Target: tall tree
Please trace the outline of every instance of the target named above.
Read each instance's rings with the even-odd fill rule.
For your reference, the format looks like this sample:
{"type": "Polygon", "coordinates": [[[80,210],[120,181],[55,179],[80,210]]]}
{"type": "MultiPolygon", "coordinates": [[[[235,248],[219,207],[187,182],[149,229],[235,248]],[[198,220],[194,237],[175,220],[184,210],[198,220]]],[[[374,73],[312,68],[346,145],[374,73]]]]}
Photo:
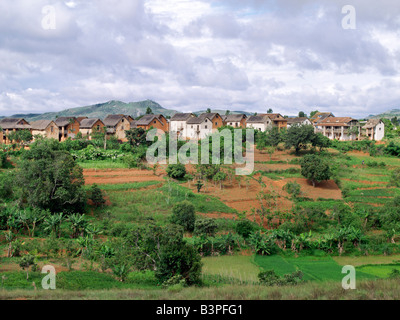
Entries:
{"type": "Polygon", "coordinates": [[[147,107],[146,111],[146,115],[153,114],[153,112],[151,108],[149,107],[147,107]]]}
{"type": "Polygon", "coordinates": [[[306,148],[308,143],[311,143],[314,136],[314,130],[313,126],[309,125],[292,125],[287,131],[285,144],[287,148],[294,147],[295,149],[296,154],[299,154],[299,152],[302,148],[306,148]]]}
{"type": "Polygon", "coordinates": [[[316,182],[319,182],[330,179],[332,175],[331,169],[327,163],[323,159],[316,155],[306,155],[301,161],[301,174],[306,178],[311,181],[315,188],[316,182]]]}
{"type": "Polygon", "coordinates": [[[300,111],[298,115],[298,117],[303,118],[303,117],[307,117],[306,113],[302,111],[300,111]]]}
{"type": "Polygon", "coordinates": [[[25,204],[33,208],[48,209],[53,212],[71,212],[83,210],[86,198],[84,188],[84,181],[82,168],[77,165],[74,159],[68,152],[61,150],[59,142],[55,140],[45,139],[38,139],[22,156],[18,168],[17,176],[15,182],[18,188],[20,196],[20,203],[25,204]]]}

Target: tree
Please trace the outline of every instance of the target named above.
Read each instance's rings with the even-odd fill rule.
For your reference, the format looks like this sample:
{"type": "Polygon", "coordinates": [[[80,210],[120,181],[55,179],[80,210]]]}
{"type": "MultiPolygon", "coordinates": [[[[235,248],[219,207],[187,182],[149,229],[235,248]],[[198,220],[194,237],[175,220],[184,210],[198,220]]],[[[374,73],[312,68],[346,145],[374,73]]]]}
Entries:
{"type": "Polygon", "coordinates": [[[326,148],[330,147],[332,143],[330,139],[322,134],[323,133],[315,133],[311,139],[311,142],[313,147],[319,147],[320,152],[321,151],[325,148],[326,148]]]}
{"type": "Polygon", "coordinates": [[[149,107],[147,107],[146,111],[146,115],[154,114],[153,113],[153,112],[151,108],[149,107]]]}
{"type": "Polygon", "coordinates": [[[213,177],[213,181],[214,181],[218,183],[219,181],[220,185],[220,189],[222,189],[222,182],[226,180],[227,176],[228,175],[224,172],[220,171],[213,177]]]}
{"type": "Polygon", "coordinates": [[[292,125],[287,131],[286,137],[285,144],[287,148],[294,147],[295,149],[296,154],[299,154],[299,152],[302,148],[306,148],[308,143],[312,141],[314,134],[314,130],[313,126],[309,125],[292,125]]]}
{"type": "Polygon", "coordinates": [[[390,181],[389,186],[394,186],[400,188],[400,169],[398,168],[394,170],[393,170],[390,177],[390,181]]]}
{"type": "Polygon", "coordinates": [[[266,143],[268,146],[272,146],[277,147],[282,140],[282,138],[280,130],[276,127],[275,127],[271,129],[266,136],[266,143]]]}
{"type": "Polygon", "coordinates": [[[173,209],[172,210],[172,214],[171,221],[174,223],[179,225],[183,227],[185,231],[193,232],[195,225],[196,216],[195,215],[195,209],[194,205],[190,202],[186,200],[185,200],[174,205],[173,209]]]}
{"type": "Polygon", "coordinates": [[[104,205],[106,202],[105,198],[104,200],[104,195],[102,190],[96,185],[98,184],[93,184],[89,191],[89,194],[88,199],[92,201],[94,206],[96,207],[100,207],[104,205]]]}
{"type": "Polygon", "coordinates": [[[99,147],[102,143],[105,151],[107,148],[107,127],[105,126],[100,130],[94,129],[91,135],[92,138],[95,143],[97,142],[97,143],[99,147]]]}
{"type": "Polygon", "coordinates": [[[216,232],[218,228],[218,226],[214,219],[208,218],[203,218],[205,219],[200,219],[195,222],[195,224],[194,235],[199,236],[205,236],[214,237],[216,232]]]}
{"type": "Polygon", "coordinates": [[[36,266],[35,259],[36,258],[32,255],[28,254],[23,257],[22,258],[19,265],[24,270],[26,270],[26,276],[27,274],[26,280],[29,280],[29,268],[33,266],[36,266]]]}
{"type": "Polygon", "coordinates": [[[163,227],[152,225],[136,228],[128,239],[128,243],[133,249],[134,264],[137,270],[151,270],[155,271],[155,275],[160,283],[164,283],[176,276],[181,276],[188,285],[196,284],[200,283],[201,270],[202,266],[200,254],[189,244],[184,240],[182,227],[171,225],[163,227]]]}
{"type": "Polygon", "coordinates": [[[142,128],[134,128],[136,129],[126,130],[126,132],[125,130],[126,138],[131,146],[136,148],[137,147],[141,145],[145,145],[147,144],[146,137],[146,131],[142,128]]]}
{"type": "Polygon", "coordinates": [[[48,209],[52,212],[76,212],[83,211],[86,200],[84,185],[83,170],[75,162],[74,158],[67,152],[61,150],[59,142],[55,140],[45,139],[39,139],[22,155],[15,181],[18,189],[20,203],[35,208],[48,209]]]}
{"type": "Polygon", "coordinates": [[[310,118],[311,118],[320,111],[316,110],[314,112],[313,110],[310,114],[310,118]]]}
{"type": "Polygon", "coordinates": [[[316,182],[320,182],[325,180],[329,180],[332,175],[331,169],[327,163],[321,158],[316,155],[306,155],[301,161],[301,174],[306,178],[311,181],[314,187],[315,187],[316,182]]]}
{"type": "Polygon", "coordinates": [[[306,113],[305,113],[302,111],[300,111],[298,115],[298,117],[303,118],[303,117],[307,117],[306,113]]]}
{"type": "Polygon", "coordinates": [[[270,156],[270,161],[272,161],[272,156],[275,152],[276,151],[276,147],[270,146],[269,145],[266,149],[266,151],[270,156]]]}
{"type": "Polygon", "coordinates": [[[267,111],[268,114],[272,114],[273,113],[273,109],[271,108],[270,107],[267,111]]]}
{"type": "Polygon", "coordinates": [[[207,108],[206,113],[211,113],[212,112],[210,108],[207,108]]]}
{"type": "Polygon", "coordinates": [[[19,143],[24,143],[32,141],[33,137],[32,133],[28,130],[17,130],[19,131],[12,132],[8,134],[8,138],[11,142],[12,141],[19,143]]]}
{"type": "Polygon", "coordinates": [[[198,180],[195,185],[197,189],[198,193],[200,193],[201,189],[204,185],[201,181],[202,180],[198,180]]]}
{"type": "Polygon", "coordinates": [[[250,220],[245,219],[238,222],[235,228],[236,232],[244,238],[247,239],[250,235],[253,231],[254,232],[256,227],[255,226],[250,220]]]}
{"type": "Polygon", "coordinates": [[[185,165],[181,164],[169,164],[166,170],[168,176],[174,179],[183,179],[185,176],[187,172],[186,171],[185,165]]]}

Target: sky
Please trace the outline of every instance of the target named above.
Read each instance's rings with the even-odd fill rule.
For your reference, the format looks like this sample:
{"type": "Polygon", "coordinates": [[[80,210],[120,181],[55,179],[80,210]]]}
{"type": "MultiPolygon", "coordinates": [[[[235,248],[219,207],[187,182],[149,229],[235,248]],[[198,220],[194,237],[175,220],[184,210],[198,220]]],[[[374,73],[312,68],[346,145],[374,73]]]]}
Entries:
{"type": "Polygon", "coordinates": [[[186,112],[203,110],[207,108],[264,113],[271,108],[274,112],[292,116],[301,111],[309,113],[314,110],[333,112],[337,116],[348,116],[359,118],[400,107],[400,3],[396,0],[189,0],[15,0],[0,2],[0,115],[7,116],[18,113],[41,113],[117,100],[132,102],[150,99],[159,103],[166,108],[186,112]]]}

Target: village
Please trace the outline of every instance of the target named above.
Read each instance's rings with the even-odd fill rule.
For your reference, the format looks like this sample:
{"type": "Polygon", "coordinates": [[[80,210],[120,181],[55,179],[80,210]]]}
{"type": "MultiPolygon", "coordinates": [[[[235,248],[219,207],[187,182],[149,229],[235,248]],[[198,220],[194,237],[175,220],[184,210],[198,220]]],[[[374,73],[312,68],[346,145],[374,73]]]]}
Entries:
{"type": "Polygon", "coordinates": [[[4,144],[11,144],[13,139],[11,134],[20,131],[29,131],[33,137],[38,136],[55,139],[61,142],[69,139],[74,139],[79,136],[91,140],[93,132],[105,132],[108,136],[112,136],[123,142],[127,141],[125,131],[137,128],[148,130],[152,128],[166,132],[175,133],[180,140],[201,140],[225,126],[244,129],[253,129],[259,131],[266,132],[275,127],[279,129],[287,129],[295,125],[313,125],[315,133],[320,133],[331,140],[348,141],[368,140],[381,141],[385,134],[385,126],[383,121],[379,119],[371,119],[367,121],[361,121],[348,117],[337,117],[329,112],[317,112],[311,117],[289,117],[276,113],[257,114],[249,116],[242,114],[222,114],[209,112],[203,113],[197,116],[193,113],[177,113],[168,119],[161,114],[147,114],[136,119],[128,115],[109,115],[104,119],[81,117],[60,117],[54,120],[42,120],[29,122],[22,118],[5,118],[0,121],[0,142],[4,144]]]}

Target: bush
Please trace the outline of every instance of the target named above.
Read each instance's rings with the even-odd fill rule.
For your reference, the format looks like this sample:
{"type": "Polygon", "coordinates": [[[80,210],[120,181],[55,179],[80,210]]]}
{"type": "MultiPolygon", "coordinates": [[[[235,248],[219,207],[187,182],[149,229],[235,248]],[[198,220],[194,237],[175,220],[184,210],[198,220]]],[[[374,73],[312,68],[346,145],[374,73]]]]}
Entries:
{"type": "Polygon", "coordinates": [[[240,221],[236,224],[235,231],[244,238],[247,239],[251,233],[255,231],[255,227],[253,223],[247,219],[245,220],[240,221]]]}
{"type": "Polygon", "coordinates": [[[208,218],[204,218],[206,219],[200,219],[195,222],[194,235],[199,236],[211,236],[211,237],[215,236],[216,230],[217,232],[218,227],[214,219],[208,218]]]}
{"type": "Polygon", "coordinates": [[[193,231],[195,227],[195,209],[194,205],[190,202],[186,200],[181,202],[174,205],[172,212],[172,216],[171,220],[172,222],[181,226],[185,229],[185,231],[193,232],[193,231]]]}
{"type": "Polygon", "coordinates": [[[184,165],[182,164],[169,164],[166,170],[168,176],[174,179],[182,179],[185,177],[186,173],[186,169],[184,165]]]}
{"type": "Polygon", "coordinates": [[[98,184],[93,184],[89,192],[89,194],[88,199],[92,201],[94,206],[97,207],[103,206],[106,202],[106,201],[104,198],[103,191],[96,185],[98,184]]]}
{"type": "Polygon", "coordinates": [[[258,275],[259,281],[263,284],[269,286],[277,286],[292,285],[296,285],[302,282],[303,282],[303,274],[301,271],[297,271],[290,274],[286,274],[282,277],[276,274],[274,270],[268,270],[266,271],[260,272],[258,275]]]}
{"type": "Polygon", "coordinates": [[[288,182],[283,188],[283,190],[288,191],[286,192],[292,195],[292,196],[296,198],[297,197],[301,194],[301,186],[296,182],[288,182]]]}
{"type": "Polygon", "coordinates": [[[400,187],[400,168],[393,170],[391,174],[389,186],[391,186],[400,187]]]}

